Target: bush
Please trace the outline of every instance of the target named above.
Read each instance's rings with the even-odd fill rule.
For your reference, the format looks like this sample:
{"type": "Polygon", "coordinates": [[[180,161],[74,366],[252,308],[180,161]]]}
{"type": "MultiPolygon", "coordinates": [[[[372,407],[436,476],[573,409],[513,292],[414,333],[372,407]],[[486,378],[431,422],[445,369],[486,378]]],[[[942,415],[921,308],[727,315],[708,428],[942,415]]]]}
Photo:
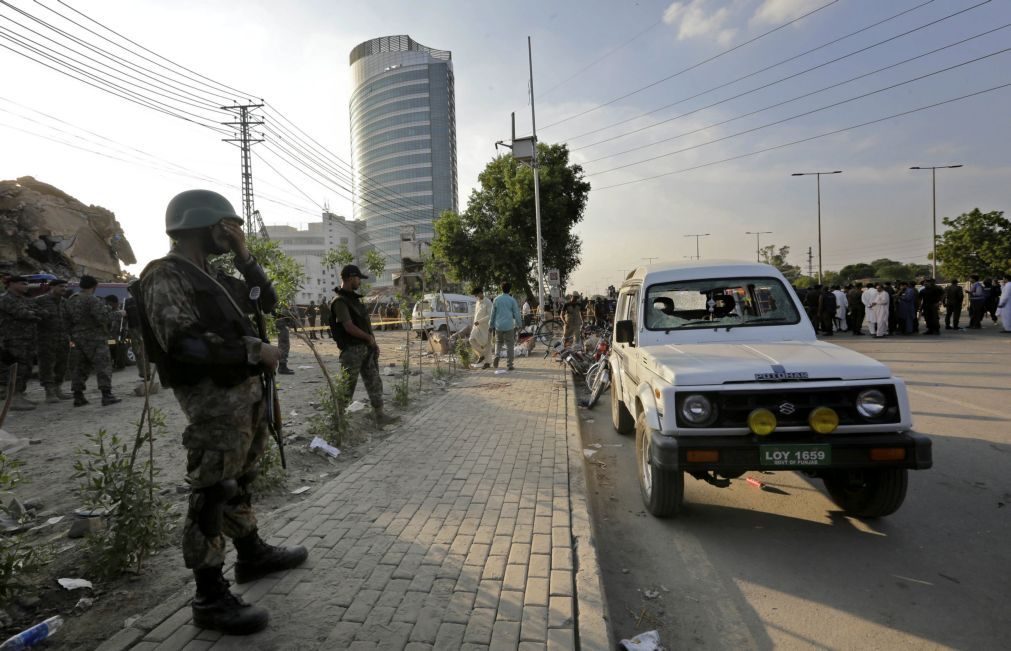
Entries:
{"type": "Polygon", "coordinates": [[[473,357],[473,350],[467,340],[462,338],[457,341],[456,347],[456,351],[460,364],[464,368],[469,368],[473,357]]]}
{"type": "MultiPolygon", "coordinates": [[[[0,605],[5,605],[15,593],[24,587],[24,579],[49,560],[51,550],[48,546],[40,545],[33,546],[24,542],[22,535],[0,535],[0,605]]],[[[0,491],[9,491],[22,481],[19,469],[23,463],[8,458],[0,452],[0,491]]],[[[14,517],[8,511],[8,516],[14,517]]]]}
{"type": "Polygon", "coordinates": [[[311,435],[318,436],[335,447],[342,447],[347,431],[347,420],[344,411],[347,406],[341,404],[342,396],[346,393],[348,384],[347,375],[343,369],[336,375],[330,376],[325,367],[321,366],[322,372],[327,375],[327,384],[316,393],[319,400],[319,413],[313,415],[309,420],[308,430],[311,435]]]}

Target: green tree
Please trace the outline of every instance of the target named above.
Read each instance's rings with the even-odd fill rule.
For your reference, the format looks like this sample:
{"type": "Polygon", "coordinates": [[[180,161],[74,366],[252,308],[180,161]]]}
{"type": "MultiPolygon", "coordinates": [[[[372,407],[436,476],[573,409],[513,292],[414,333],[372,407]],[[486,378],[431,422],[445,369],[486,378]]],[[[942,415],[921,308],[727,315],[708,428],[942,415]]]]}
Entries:
{"type": "Polygon", "coordinates": [[[773,244],[761,248],[760,252],[762,258],[765,263],[775,267],[784,275],[789,282],[794,283],[801,275],[801,270],[799,266],[790,264],[786,261],[790,251],[790,246],[783,246],[778,248],[773,244]]]}
{"type": "MultiPolygon", "coordinates": [[[[271,281],[282,305],[293,305],[296,296],[306,278],[302,265],[283,252],[277,242],[255,236],[249,236],[246,241],[248,249],[262,267],[271,281]]],[[[233,254],[225,254],[211,258],[211,264],[231,274],[236,274],[233,254]]]]}
{"type": "Polygon", "coordinates": [[[378,278],[383,274],[386,268],[386,263],[383,254],[376,249],[372,248],[367,251],[365,258],[365,266],[374,277],[378,278]]]}
{"type": "Polygon", "coordinates": [[[992,211],[985,213],[976,208],[955,218],[946,218],[942,220],[947,229],[938,239],[936,248],[939,261],[946,276],[963,278],[976,274],[983,276],[996,276],[1008,272],[1011,267],[1011,221],[1003,217],[1003,211],[992,211]]]}
{"type": "Polygon", "coordinates": [[[332,249],[326,252],[321,261],[322,266],[327,269],[334,268],[341,268],[352,263],[354,259],[354,255],[349,249],[347,244],[342,244],[336,249],[332,249]]]}
{"type": "MultiPolygon", "coordinates": [[[[436,222],[432,253],[447,262],[452,276],[486,285],[508,279],[520,293],[537,295],[531,288],[536,262],[536,237],[533,174],[530,168],[519,163],[510,154],[493,159],[479,176],[479,186],[471,194],[466,210],[461,213],[444,212],[436,222]]],[[[590,188],[580,165],[570,164],[567,145],[538,144],[544,267],[559,268],[563,281],[579,266],[582,241],[571,231],[583,218],[590,188]]]]}
{"type": "Polygon", "coordinates": [[[875,270],[872,264],[864,263],[855,263],[843,267],[839,272],[839,277],[841,281],[847,283],[865,279],[875,278],[875,270]]]}

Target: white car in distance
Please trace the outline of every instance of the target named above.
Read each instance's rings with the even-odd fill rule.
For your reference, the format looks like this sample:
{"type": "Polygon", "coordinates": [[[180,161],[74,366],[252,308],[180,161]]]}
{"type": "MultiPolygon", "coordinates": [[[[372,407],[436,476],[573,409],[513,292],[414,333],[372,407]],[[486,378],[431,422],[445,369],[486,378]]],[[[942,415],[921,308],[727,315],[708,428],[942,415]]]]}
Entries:
{"type": "Polygon", "coordinates": [[[908,470],[932,467],[931,440],[913,431],[905,384],[880,362],[846,348],[820,341],[796,294],[777,268],[758,263],[702,263],[645,266],[630,273],[619,291],[610,361],[612,366],[611,405],[613,427],[622,434],[635,434],[636,464],[642,498],[650,513],[661,518],[676,515],[682,505],[685,474],[722,488],[749,471],[800,471],[823,480],[830,498],[847,513],[860,517],[881,517],[897,511],[906,496],[908,470]]]}

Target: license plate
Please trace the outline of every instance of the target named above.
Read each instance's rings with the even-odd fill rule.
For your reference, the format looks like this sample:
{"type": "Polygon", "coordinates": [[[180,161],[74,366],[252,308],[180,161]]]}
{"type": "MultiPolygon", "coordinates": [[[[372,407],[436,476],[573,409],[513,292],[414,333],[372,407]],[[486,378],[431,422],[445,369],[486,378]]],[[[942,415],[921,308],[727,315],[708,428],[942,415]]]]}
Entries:
{"type": "Polygon", "coordinates": [[[789,445],[764,445],[760,447],[760,465],[765,466],[822,466],[831,464],[831,446],[826,444],[791,444],[789,445]]]}

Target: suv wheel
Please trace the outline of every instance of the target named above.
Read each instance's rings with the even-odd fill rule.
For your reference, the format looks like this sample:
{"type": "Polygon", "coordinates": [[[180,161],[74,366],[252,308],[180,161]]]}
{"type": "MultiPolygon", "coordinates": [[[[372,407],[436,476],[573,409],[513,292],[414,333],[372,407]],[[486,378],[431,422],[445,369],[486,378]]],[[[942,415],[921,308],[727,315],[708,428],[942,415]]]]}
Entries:
{"type": "Polygon", "coordinates": [[[895,512],[903,503],[906,493],[908,481],[908,470],[903,468],[879,468],[837,472],[824,476],[823,480],[832,501],[849,514],[860,517],[871,518],[886,516],[895,512]]]}
{"type": "Polygon", "coordinates": [[[683,502],[684,482],[683,472],[663,469],[655,465],[652,456],[652,448],[650,440],[652,431],[647,424],[644,413],[640,413],[636,421],[636,463],[641,495],[647,510],[656,517],[671,517],[677,515],[683,502]]]}
{"type": "Polygon", "coordinates": [[[611,412],[613,427],[619,434],[626,435],[632,434],[635,430],[635,421],[620,397],[613,377],[610,384],[610,392],[611,412]]]}

